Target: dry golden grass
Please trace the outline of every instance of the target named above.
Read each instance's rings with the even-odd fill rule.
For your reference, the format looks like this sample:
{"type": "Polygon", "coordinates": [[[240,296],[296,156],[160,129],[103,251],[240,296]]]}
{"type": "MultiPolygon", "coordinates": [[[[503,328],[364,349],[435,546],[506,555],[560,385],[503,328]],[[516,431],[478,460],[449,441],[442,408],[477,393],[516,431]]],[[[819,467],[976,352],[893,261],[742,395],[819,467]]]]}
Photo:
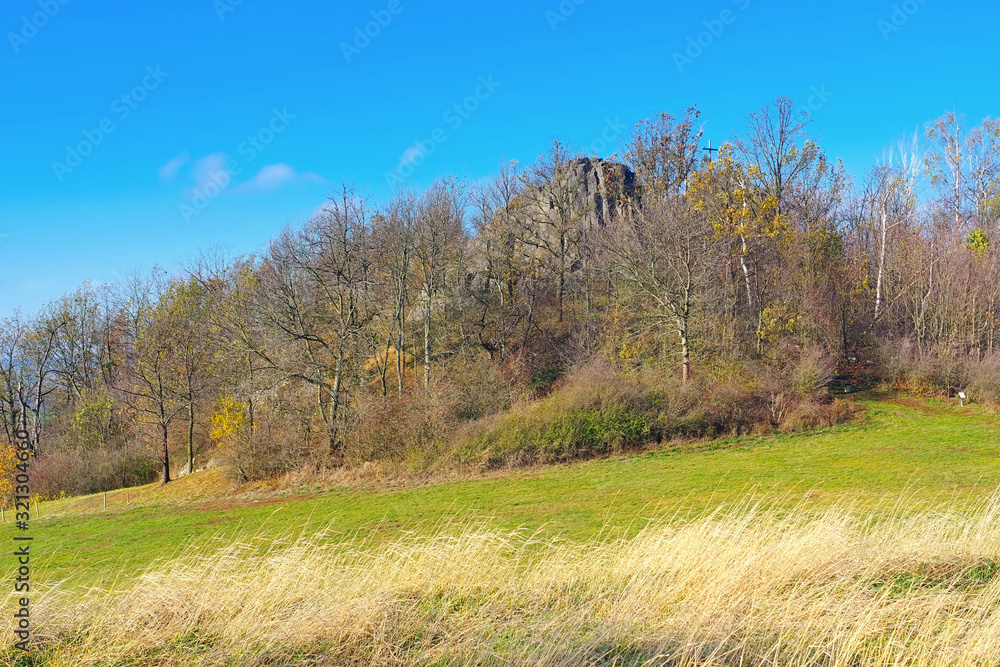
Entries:
{"type": "Polygon", "coordinates": [[[34,596],[35,649],[45,665],[398,665],[420,664],[573,665],[1000,665],[1000,499],[999,495],[971,509],[958,507],[863,514],[844,506],[821,510],[744,504],[696,518],[662,517],[631,538],[580,543],[539,540],[524,532],[500,533],[481,523],[437,527],[378,549],[357,541],[331,545],[321,534],[267,545],[251,539],[217,549],[193,550],[111,590],[65,591],[55,587],[34,596]]]}

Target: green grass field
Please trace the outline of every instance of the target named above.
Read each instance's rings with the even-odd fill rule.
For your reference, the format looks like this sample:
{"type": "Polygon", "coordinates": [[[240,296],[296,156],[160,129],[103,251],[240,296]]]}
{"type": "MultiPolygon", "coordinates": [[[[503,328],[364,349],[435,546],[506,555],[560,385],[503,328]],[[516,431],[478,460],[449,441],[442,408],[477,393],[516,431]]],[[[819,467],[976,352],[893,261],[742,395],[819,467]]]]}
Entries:
{"type": "MultiPolygon", "coordinates": [[[[210,552],[237,539],[260,538],[260,543],[328,530],[327,541],[364,537],[369,545],[400,538],[406,531],[431,532],[442,524],[480,519],[501,531],[519,527],[573,540],[637,533],[650,517],[701,512],[716,505],[743,500],[750,494],[783,504],[847,502],[861,509],[886,508],[901,498],[914,509],[939,501],[979,501],[1000,486],[1000,417],[976,406],[961,408],[954,402],[906,398],[875,392],[855,398],[865,410],[855,423],[806,434],[729,439],[692,443],[613,459],[539,468],[479,479],[376,492],[347,489],[305,489],[267,494],[227,494],[218,471],[200,472],[160,489],[154,486],[110,493],[105,511],[101,495],[40,503],[41,519],[32,518],[36,581],[104,587],[127,579],[155,562],[194,550],[210,552]]],[[[0,568],[9,570],[10,558],[0,568]]]]}
{"type": "MultiPolygon", "coordinates": [[[[396,489],[230,487],[219,470],[196,473],[165,486],[149,485],[101,496],[45,502],[32,522],[32,652],[24,656],[10,644],[0,646],[0,664],[39,667],[206,665],[544,665],[893,665],[1000,665],[1000,425],[997,414],[974,406],[874,393],[854,397],[862,411],[853,423],[809,433],[692,442],[622,457],[396,489]]],[[[12,582],[14,557],[0,567],[12,582]]],[[[0,596],[13,609],[17,594],[0,596]]],[[[7,635],[18,621],[8,615],[7,635]]]]}

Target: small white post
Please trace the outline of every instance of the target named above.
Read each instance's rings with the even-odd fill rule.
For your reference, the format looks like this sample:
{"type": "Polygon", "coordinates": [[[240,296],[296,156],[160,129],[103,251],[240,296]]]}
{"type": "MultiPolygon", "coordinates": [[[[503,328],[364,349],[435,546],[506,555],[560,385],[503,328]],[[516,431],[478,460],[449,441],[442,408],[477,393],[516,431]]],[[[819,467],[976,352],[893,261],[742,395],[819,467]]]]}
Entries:
{"type": "Polygon", "coordinates": [[[0,522],[5,522],[4,511],[4,509],[1,505],[0,507],[0,522]]]}
{"type": "Polygon", "coordinates": [[[964,400],[968,397],[965,393],[960,391],[959,393],[958,391],[958,395],[960,399],[960,407],[964,407],[964,400]]]}

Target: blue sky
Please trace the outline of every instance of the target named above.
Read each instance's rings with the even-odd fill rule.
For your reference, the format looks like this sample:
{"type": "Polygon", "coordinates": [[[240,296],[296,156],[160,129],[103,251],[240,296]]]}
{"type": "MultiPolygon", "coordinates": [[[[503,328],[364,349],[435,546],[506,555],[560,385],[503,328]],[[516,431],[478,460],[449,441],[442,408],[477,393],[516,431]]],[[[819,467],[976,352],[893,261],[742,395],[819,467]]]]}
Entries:
{"type": "Polygon", "coordinates": [[[975,123],[998,108],[993,29],[1000,16],[995,3],[931,0],[799,3],[764,0],[713,0],[697,3],[590,0],[488,3],[367,0],[336,2],[253,0],[174,0],[170,2],[111,2],[107,0],[6,0],[0,10],[0,146],[0,318],[20,306],[30,313],[88,279],[108,283],[132,268],[177,267],[203,250],[222,244],[238,253],[258,251],[286,224],[301,224],[344,179],[377,199],[386,197],[395,178],[420,188],[443,174],[480,178],[495,172],[501,160],[531,161],[556,138],[584,151],[610,156],[632,124],[661,110],[679,114],[696,103],[702,111],[706,137],[717,145],[742,128],[746,114],[782,94],[812,109],[812,131],[829,154],[842,158],[856,177],[890,144],[954,107],[975,123]]]}

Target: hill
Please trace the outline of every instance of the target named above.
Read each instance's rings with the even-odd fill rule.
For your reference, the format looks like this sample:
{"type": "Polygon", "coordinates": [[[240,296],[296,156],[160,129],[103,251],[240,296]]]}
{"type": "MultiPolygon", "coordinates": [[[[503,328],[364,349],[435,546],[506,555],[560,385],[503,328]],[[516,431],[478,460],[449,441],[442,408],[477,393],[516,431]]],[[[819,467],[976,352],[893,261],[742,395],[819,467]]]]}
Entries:
{"type": "Polygon", "coordinates": [[[852,423],[805,434],[695,442],[634,455],[379,492],[348,488],[246,489],[234,493],[219,470],[196,473],[163,487],[153,485],[109,494],[105,511],[102,495],[43,503],[34,526],[33,617],[35,650],[26,657],[5,646],[0,657],[18,665],[278,665],[365,664],[736,665],[771,660],[781,664],[994,664],[1000,655],[997,645],[1000,557],[996,518],[1000,512],[1000,433],[995,412],[938,401],[873,393],[857,399],[865,415],[852,423]]]}
{"type": "Polygon", "coordinates": [[[187,544],[206,550],[247,535],[267,540],[326,530],[329,542],[358,537],[381,542],[457,520],[482,519],[503,530],[521,528],[580,541],[597,536],[635,534],[651,516],[698,513],[727,502],[767,497],[791,506],[803,500],[818,504],[847,501],[864,509],[881,508],[888,498],[906,497],[908,506],[945,500],[978,501],[1000,486],[1000,431],[996,414],[976,406],[961,408],[951,402],[873,392],[856,399],[866,412],[852,423],[809,433],[700,441],[610,459],[535,468],[432,485],[376,490],[319,485],[273,490],[261,485],[234,493],[219,469],[196,473],[163,487],[152,485],[109,493],[107,511],[100,495],[40,503],[41,519],[33,523],[41,557],[37,574],[45,580],[85,585],[107,585],[123,576],[133,576],[157,560],[179,554],[187,544]]]}

